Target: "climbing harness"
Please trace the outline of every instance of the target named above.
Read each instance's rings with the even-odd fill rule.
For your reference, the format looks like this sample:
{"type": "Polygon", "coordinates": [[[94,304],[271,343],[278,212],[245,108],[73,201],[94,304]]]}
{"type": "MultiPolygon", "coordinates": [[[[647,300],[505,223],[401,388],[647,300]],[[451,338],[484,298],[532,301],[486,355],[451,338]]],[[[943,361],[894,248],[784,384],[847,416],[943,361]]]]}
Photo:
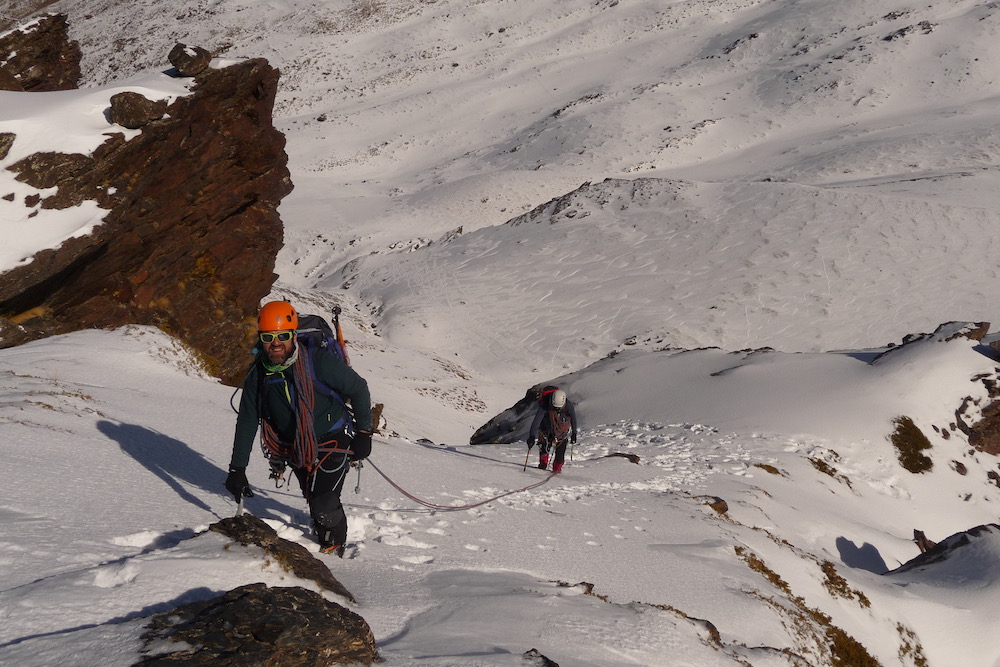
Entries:
{"type": "Polygon", "coordinates": [[[533,489],[547,483],[556,473],[551,473],[543,480],[521,488],[508,491],[488,499],[471,504],[459,506],[450,506],[440,505],[428,502],[414,496],[405,490],[389,477],[375,464],[368,459],[371,466],[392,486],[406,497],[422,505],[435,509],[453,511],[470,509],[484,505],[504,497],[517,493],[533,489]]]}

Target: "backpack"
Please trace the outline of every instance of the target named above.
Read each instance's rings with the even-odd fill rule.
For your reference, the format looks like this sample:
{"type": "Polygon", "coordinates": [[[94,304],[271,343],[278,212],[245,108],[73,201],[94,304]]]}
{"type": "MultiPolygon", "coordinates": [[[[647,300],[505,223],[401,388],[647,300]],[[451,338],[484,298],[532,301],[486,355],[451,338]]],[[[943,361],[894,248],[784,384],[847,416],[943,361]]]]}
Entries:
{"type": "Polygon", "coordinates": [[[565,410],[556,409],[551,403],[552,395],[560,388],[555,385],[549,385],[542,388],[539,393],[539,405],[548,413],[542,423],[544,429],[546,425],[555,441],[561,440],[567,436],[571,428],[571,422],[568,412],[565,410]]]}
{"type": "Polygon", "coordinates": [[[299,328],[297,329],[296,340],[301,350],[310,356],[308,360],[308,366],[315,390],[338,401],[344,406],[348,419],[353,421],[353,410],[336,391],[329,387],[316,376],[314,366],[311,355],[318,353],[327,353],[332,354],[349,366],[350,362],[339,321],[340,307],[336,306],[332,311],[334,318],[333,328],[326,319],[320,315],[306,314],[299,314],[299,328]]]}
{"type": "Polygon", "coordinates": [[[297,331],[297,340],[305,344],[307,348],[314,350],[319,349],[331,352],[349,366],[350,362],[339,321],[340,308],[336,307],[333,311],[336,333],[327,320],[319,315],[308,314],[299,316],[299,327],[297,331]]]}

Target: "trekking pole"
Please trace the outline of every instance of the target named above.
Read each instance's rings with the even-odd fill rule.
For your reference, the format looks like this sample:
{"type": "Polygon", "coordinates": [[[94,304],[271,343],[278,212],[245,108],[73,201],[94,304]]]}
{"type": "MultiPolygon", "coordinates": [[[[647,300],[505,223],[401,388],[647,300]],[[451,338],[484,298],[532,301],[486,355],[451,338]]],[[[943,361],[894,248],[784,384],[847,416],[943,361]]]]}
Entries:
{"type": "Polygon", "coordinates": [[[523,471],[526,471],[528,460],[530,456],[531,448],[530,446],[527,451],[523,469],[523,471]]]}
{"type": "Polygon", "coordinates": [[[241,493],[238,503],[238,507],[236,512],[235,517],[239,517],[243,515],[244,505],[244,498],[241,493]]]}

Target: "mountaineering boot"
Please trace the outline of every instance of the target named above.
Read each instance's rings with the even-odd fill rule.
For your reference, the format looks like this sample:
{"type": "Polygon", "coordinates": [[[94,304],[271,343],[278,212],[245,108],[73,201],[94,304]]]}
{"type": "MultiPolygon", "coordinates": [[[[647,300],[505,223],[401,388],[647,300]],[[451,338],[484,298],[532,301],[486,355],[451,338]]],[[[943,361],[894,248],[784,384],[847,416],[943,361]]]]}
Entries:
{"type": "Polygon", "coordinates": [[[343,558],[345,553],[345,545],[329,545],[321,548],[321,553],[328,554],[335,554],[338,558],[343,558]]]}
{"type": "Polygon", "coordinates": [[[563,463],[554,463],[553,466],[552,471],[553,469],[553,474],[560,474],[563,467],[563,463]]]}
{"type": "Polygon", "coordinates": [[[539,463],[537,467],[540,469],[546,469],[548,465],[549,458],[549,454],[541,454],[539,458],[539,463]]]}
{"type": "Polygon", "coordinates": [[[337,549],[339,545],[334,544],[333,539],[332,531],[314,522],[314,529],[316,533],[321,553],[331,553],[337,549]]]}

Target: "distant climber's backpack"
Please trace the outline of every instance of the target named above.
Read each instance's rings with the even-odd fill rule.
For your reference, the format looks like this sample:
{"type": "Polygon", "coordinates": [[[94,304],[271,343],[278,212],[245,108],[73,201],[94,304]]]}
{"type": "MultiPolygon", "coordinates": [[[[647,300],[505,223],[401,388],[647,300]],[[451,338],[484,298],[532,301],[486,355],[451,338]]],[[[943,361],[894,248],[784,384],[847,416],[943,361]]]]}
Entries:
{"type": "Polygon", "coordinates": [[[539,396],[539,403],[542,408],[548,412],[542,424],[543,430],[548,431],[555,441],[561,440],[567,436],[571,428],[571,421],[567,411],[555,408],[552,404],[552,396],[560,387],[553,385],[548,385],[541,390],[539,396]]]}

